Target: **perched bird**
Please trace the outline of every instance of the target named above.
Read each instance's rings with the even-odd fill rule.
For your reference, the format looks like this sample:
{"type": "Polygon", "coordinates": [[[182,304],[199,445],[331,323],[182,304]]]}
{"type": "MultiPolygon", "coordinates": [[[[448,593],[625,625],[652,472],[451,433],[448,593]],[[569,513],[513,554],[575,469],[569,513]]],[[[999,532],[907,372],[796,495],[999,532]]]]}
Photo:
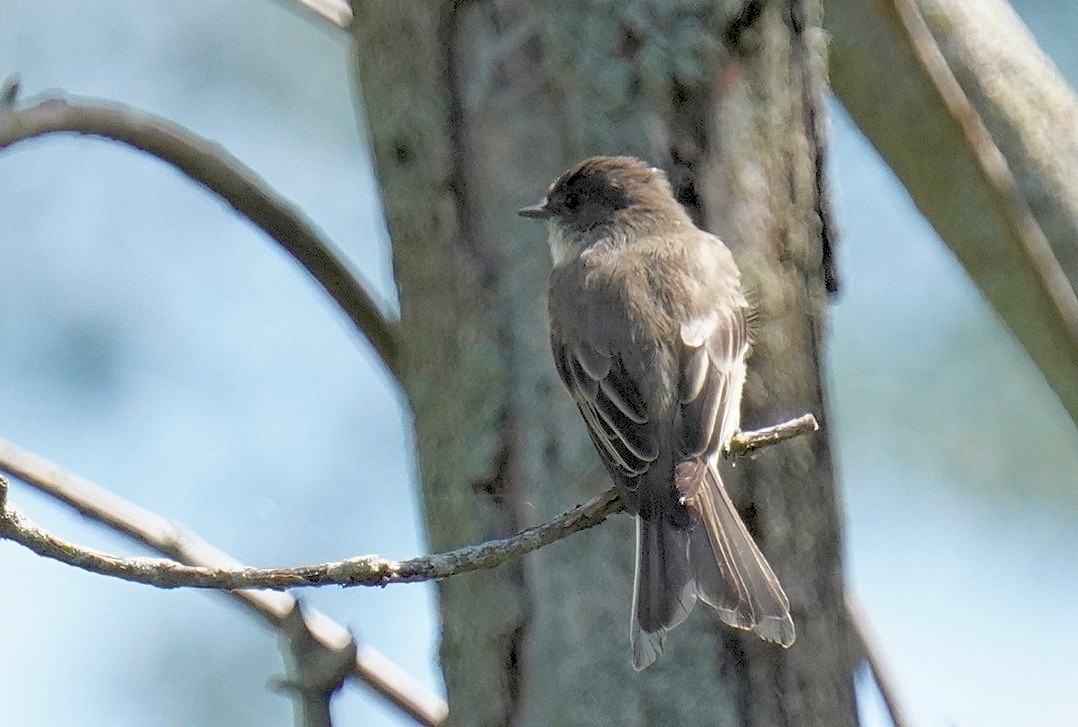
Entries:
{"type": "Polygon", "coordinates": [[[630,512],[635,515],[637,551],[630,637],[635,668],[644,669],[660,655],[665,633],[686,619],[698,598],[716,609],[722,621],[788,648],[796,639],[787,597],[733,505],[717,470],[718,459],[739,429],[742,391],[746,376],[749,307],[740,287],[740,274],[730,252],[719,239],[697,228],[675,198],[665,173],[635,158],[598,156],[583,161],[554,180],[541,204],[519,210],[520,215],[547,220],[553,265],[548,287],[551,346],[557,371],[583,417],[592,440],[630,512]]]}

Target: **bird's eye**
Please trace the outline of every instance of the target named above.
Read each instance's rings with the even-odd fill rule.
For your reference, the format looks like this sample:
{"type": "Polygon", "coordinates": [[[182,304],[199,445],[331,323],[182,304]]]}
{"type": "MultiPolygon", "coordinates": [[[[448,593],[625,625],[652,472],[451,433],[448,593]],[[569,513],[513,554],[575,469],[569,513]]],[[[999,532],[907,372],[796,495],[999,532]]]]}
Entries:
{"type": "Polygon", "coordinates": [[[580,203],[580,196],[576,193],[569,193],[564,200],[564,207],[571,211],[576,209],[580,203]]]}

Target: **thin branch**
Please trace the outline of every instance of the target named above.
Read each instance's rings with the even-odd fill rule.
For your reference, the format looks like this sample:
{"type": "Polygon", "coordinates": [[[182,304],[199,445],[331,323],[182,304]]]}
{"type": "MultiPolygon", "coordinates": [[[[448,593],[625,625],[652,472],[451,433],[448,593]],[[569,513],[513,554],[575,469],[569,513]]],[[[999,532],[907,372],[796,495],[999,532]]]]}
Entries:
{"type": "Polygon", "coordinates": [[[876,647],[860,606],[852,594],[846,592],[846,608],[849,621],[857,639],[861,654],[871,672],[894,727],[909,727],[911,723],[907,719],[901,708],[893,682],[876,647]]]}
{"type": "Polygon", "coordinates": [[[733,457],[753,457],[762,448],[773,445],[795,436],[819,431],[819,425],[813,414],[804,415],[780,424],[767,427],[747,433],[740,433],[733,438],[728,449],[727,455],[733,457]]]}
{"type": "Polygon", "coordinates": [[[256,589],[284,590],[299,587],[332,585],[347,586],[383,586],[392,583],[419,582],[445,578],[461,573],[493,567],[600,522],[608,515],[622,509],[617,493],[612,489],[543,525],[525,530],[509,538],[497,539],[439,554],[402,561],[387,560],[377,556],[359,556],[340,561],[286,568],[260,568],[228,566],[194,566],[158,558],[118,557],[69,543],[36,526],[10,504],[0,514],[0,536],[18,543],[39,555],[92,572],[161,588],[256,589]]]}
{"type": "MultiPolygon", "coordinates": [[[[0,438],[0,469],[68,504],[82,514],[180,562],[140,558],[117,558],[71,545],[35,527],[6,502],[7,484],[0,476],[0,537],[11,539],[46,557],[51,557],[88,570],[164,587],[192,586],[234,589],[225,591],[283,635],[295,634],[297,601],[290,594],[246,588],[336,583],[342,585],[377,585],[443,578],[465,571],[491,567],[596,524],[623,507],[613,488],[551,521],[513,536],[428,557],[396,562],[370,556],[296,569],[261,570],[243,567],[236,560],[174,524],[0,438]]],[[[446,704],[370,647],[359,646],[351,665],[352,673],[424,725],[439,725],[447,713],[446,704]]],[[[306,643],[319,643],[327,659],[356,647],[350,632],[312,608],[301,615],[311,640],[290,641],[293,648],[306,648],[306,643]]],[[[747,454],[763,446],[819,429],[814,418],[809,414],[781,425],[739,435],[730,447],[735,454],[747,454]]],[[[300,706],[314,712],[314,701],[300,706]]]]}
{"type": "Polygon", "coordinates": [[[22,107],[0,106],[0,151],[23,141],[54,133],[76,133],[102,137],[139,149],[172,165],[196,182],[220,197],[274,240],[298,261],[344,311],[361,335],[366,338],[390,371],[396,375],[397,346],[392,324],[381,311],[386,309],[373,299],[371,289],[305,216],[249,168],[218,145],[170,121],[130,107],[98,100],[49,98],[22,107]]]}
{"type": "MultiPolygon", "coordinates": [[[[232,568],[242,567],[241,563],[192,533],[161,517],[132,503],[101,487],[7,441],[0,439],[0,469],[70,506],[84,516],[124,535],[162,554],[191,565],[232,568]]],[[[358,644],[351,666],[351,674],[421,724],[433,727],[443,722],[448,711],[444,701],[371,646],[358,644]]],[[[296,621],[292,620],[298,601],[290,594],[270,591],[234,590],[222,592],[278,633],[295,632],[296,621]]],[[[338,653],[350,649],[355,642],[351,633],[324,613],[312,608],[303,608],[302,621],[313,640],[327,653],[338,653]]],[[[0,506],[7,491],[0,482],[0,506]]]]}
{"type": "MultiPolygon", "coordinates": [[[[216,564],[212,566],[182,564],[171,560],[117,557],[71,544],[37,527],[10,504],[0,512],[0,536],[19,543],[36,553],[92,572],[164,588],[189,587],[233,590],[254,588],[280,590],[298,587],[327,585],[352,586],[382,586],[392,583],[417,582],[447,578],[460,573],[491,568],[599,523],[623,507],[617,493],[613,488],[547,522],[506,538],[495,539],[444,553],[400,561],[389,560],[373,555],[355,557],[340,561],[287,568],[260,569],[216,564]]],[[[806,416],[778,426],[739,435],[738,442],[732,449],[747,451],[817,430],[815,418],[806,416]]],[[[29,468],[18,466],[20,452],[0,442],[0,469],[19,477],[29,468]]]]}

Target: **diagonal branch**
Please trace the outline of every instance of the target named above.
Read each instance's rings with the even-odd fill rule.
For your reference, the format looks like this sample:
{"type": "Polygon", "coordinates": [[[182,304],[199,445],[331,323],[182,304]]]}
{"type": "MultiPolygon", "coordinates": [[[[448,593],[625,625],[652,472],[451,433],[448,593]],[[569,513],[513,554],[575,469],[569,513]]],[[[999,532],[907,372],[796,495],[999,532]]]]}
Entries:
{"type": "MultiPolygon", "coordinates": [[[[926,219],[930,221],[985,297],[1029,354],[1073,420],[1078,421],[1078,297],[985,121],[1006,113],[986,106],[981,114],[961,86],[919,8],[942,4],[925,0],[831,0],[827,20],[832,84],[838,97],[899,178],[926,219]]],[[[997,11],[1005,2],[947,3],[968,13],[971,43],[995,42],[999,72],[988,72],[999,85],[1038,50],[1031,42],[1020,42],[1012,32],[1002,44],[997,39],[1000,26],[1010,29],[1016,21],[1008,8],[1009,21],[997,11]]],[[[1073,139],[1072,125],[1062,122],[1055,129],[1043,106],[1021,101],[1049,94],[1049,86],[1066,88],[1045,64],[1038,73],[1018,81],[1027,87],[1013,90],[1015,102],[1028,114],[1029,134],[1044,138],[1038,143],[1051,149],[1047,166],[1068,167],[1065,139],[1073,139]]],[[[1074,193],[1064,185],[1054,183],[1040,200],[1046,212],[1062,220],[1069,214],[1063,198],[1074,193]]],[[[1048,106],[1078,114],[1073,98],[1061,99],[1057,91],[1048,106]]],[[[946,21],[947,13],[933,11],[934,22],[946,21]]],[[[1073,248],[1073,235],[1064,238],[1063,247],[1073,248]]],[[[1010,161],[1025,174],[1017,157],[1010,161]]]]}
{"type": "Polygon", "coordinates": [[[894,685],[894,681],[885,665],[869,629],[865,617],[858,601],[851,593],[847,592],[845,600],[847,616],[857,641],[860,653],[871,673],[892,723],[893,727],[909,727],[910,723],[898,699],[894,685]]]}
{"type": "Polygon", "coordinates": [[[67,132],[103,137],[143,151],[174,166],[190,178],[221,198],[268,235],[298,261],[344,311],[361,335],[366,338],[390,371],[396,374],[397,345],[391,321],[381,312],[386,309],[373,299],[370,288],[307,218],[254,172],[219,146],[170,121],[127,106],[96,100],[51,98],[38,100],[28,105],[0,104],[0,150],[46,134],[67,132]]]}
{"type": "MultiPolygon", "coordinates": [[[[601,522],[608,516],[621,510],[622,504],[615,489],[611,489],[549,521],[506,538],[495,539],[448,552],[401,561],[388,560],[377,556],[359,556],[340,561],[287,568],[258,569],[215,560],[212,565],[190,565],[162,559],[116,557],[69,543],[37,527],[12,506],[0,502],[0,536],[19,543],[36,553],[92,572],[164,588],[189,587],[233,590],[254,588],[277,590],[308,586],[334,585],[345,586],[382,586],[392,583],[417,582],[447,578],[460,573],[494,567],[601,522]]],[[[810,414],[781,425],[739,435],[731,449],[743,452],[817,430],[819,426],[810,414]]],[[[0,469],[34,483],[51,480],[40,468],[59,468],[0,440],[0,469]]],[[[126,517],[120,528],[129,533],[138,526],[126,517]]],[[[159,521],[158,526],[175,531],[166,521],[159,521]]]]}
{"type": "MultiPolygon", "coordinates": [[[[7,441],[0,439],[0,469],[70,506],[83,515],[175,560],[208,568],[240,568],[242,564],[224,552],[166,519],[125,500],[117,495],[7,441]]],[[[348,630],[320,611],[308,607],[302,608],[301,619],[295,617],[299,610],[297,599],[288,593],[250,590],[234,590],[223,593],[290,641],[307,641],[318,646],[328,658],[356,648],[349,672],[421,724],[433,726],[443,722],[448,711],[444,701],[372,647],[356,643],[348,630]]],[[[5,484],[0,476],[0,504],[6,492],[5,484]]]]}

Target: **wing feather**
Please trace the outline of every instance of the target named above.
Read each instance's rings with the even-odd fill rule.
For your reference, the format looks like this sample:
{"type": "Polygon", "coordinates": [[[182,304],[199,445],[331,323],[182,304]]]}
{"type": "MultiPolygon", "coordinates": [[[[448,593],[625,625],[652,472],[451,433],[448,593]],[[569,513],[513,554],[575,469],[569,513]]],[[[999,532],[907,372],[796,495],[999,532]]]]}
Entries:
{"type": "Polygon", "coordinates": [[[742,307],[732,306],[724,310],[718,310],[681,326],[682,348],[679,399],[681,406],[675,426],[684,457],[716,453],[729,442],[740,426],[740,399],[745,376],[745,358],[749,344],[747,335],[746,314],[742,307]]]}
{"type": "Polygon", "coordinates": [[[608,467],[628,478],[635,478],[646,472],[659,455],[659,444],[654,425],[648,418],[641,394],[617,357],[607,355],[585,343],[560,344],[552,332],[552,342],[558,371],[582,415],[595,445],[608,467]]]}
{"type": "Polygon", "coordinates": [[[736,510],[717,472],[718,452],[727,445],[740,426],[740,399],[745,377],[745,357],[749,346],[745,310],[736,306],[699,318],[682,327],[681,336],[683,344],[679,417],[676,422],[682,458],[675,471],[675,483],[682,503],[697,515],[700,527],[689,538],[689,557],[700,598],[716,609],[725,624],[755,632],[763,639],[786,646],[793,644],[795,632],[787,598],[778,580],[736,510]]]}

